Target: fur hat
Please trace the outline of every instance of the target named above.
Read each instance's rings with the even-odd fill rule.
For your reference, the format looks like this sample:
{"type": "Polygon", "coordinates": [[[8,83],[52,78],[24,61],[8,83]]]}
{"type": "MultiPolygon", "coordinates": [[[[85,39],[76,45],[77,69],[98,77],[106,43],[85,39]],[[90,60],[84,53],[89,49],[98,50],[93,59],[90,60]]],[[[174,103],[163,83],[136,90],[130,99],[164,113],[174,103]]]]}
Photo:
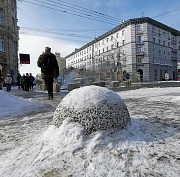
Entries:
{"type": "Polygon", "coordinates": [[[45,52],[50,53],[51,52],[51,48],[49,47],[45,47],[45,52]]]}

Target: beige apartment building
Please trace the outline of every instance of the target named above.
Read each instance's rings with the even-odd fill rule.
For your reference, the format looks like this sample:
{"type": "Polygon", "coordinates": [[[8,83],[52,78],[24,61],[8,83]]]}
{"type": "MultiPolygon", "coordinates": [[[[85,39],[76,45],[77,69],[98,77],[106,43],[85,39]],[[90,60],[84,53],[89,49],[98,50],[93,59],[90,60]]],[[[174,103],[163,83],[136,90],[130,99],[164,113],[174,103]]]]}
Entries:
{"type": "Polygon", "coordinates": [[[59,66],[59,73],[63,73],[63,71],[66,67],[66,59],[60,56],[60,53],[56,52],[55,51],[55,55],[59,66]]]}
{"type": "Polygon", "coordinates": [[[2,68],[1,74],[3,75],[3,79],[7,73],[9,73],[16,77],[18,73],[18,37],[19,39],[18,33],[17,18],[17,13],[16,0],[2,0],[0,3],[0,68],[2,68]]]}
{"type": "Polygon", "coordinates": [[[168,26],[148,17],[141,18],[131,19],[127,21],[123,21],[123,23],[113,29],[102,35],[96,38],[90,42],[66,56],[66,68],[73,67],[79,69],[83,68],[87,70],[104,71],[102,70],[111,72],[117,70],[119,65],[123,74],[130,73],[140,73],[141,80],[146,82],[149,81],[158,81],[164,79],[168,73],[169,79],[176,80],[177,78],[177,65],[180,60],[180,31],[168,26]]]}

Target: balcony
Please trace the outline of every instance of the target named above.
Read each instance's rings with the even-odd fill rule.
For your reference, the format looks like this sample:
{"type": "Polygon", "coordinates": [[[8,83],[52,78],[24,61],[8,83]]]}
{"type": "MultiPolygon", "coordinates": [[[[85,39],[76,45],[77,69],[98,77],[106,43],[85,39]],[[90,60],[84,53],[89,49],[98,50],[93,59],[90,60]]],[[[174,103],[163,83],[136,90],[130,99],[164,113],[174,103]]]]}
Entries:
{"type": "Polygon", "coordinates": [[[172,48],[172,52],[177,52],[179,50],[177,49],[172,48]]]}
{"type": "Polygon", "coordinates": [[[171,40],[171,43],[176,44],[177,44],[177,41],[175,40],[171,40]]]}
{"type": "Polygon", "coordinates": [[[136,41],[136,44],[139,45],[143,45],[144,44],[143,41],[136,41]]]}
{"type": "Polygon", "coordinates": [[[142,30],[138,30],[137,29],[136,34],[143,34],[143,31],[142,30]]]}
{"type": "Polygon", "coordinates": [[[178,59],[177,57],[173,56],[172,55],[172,60],[175,61],[179,60],[178,59]]]}
{"type": "Polygon", "coordinates": [[[139,56],[143,56],[144,54],[144,52],[142,51],[136,51],[136,55],[139,56]]]}

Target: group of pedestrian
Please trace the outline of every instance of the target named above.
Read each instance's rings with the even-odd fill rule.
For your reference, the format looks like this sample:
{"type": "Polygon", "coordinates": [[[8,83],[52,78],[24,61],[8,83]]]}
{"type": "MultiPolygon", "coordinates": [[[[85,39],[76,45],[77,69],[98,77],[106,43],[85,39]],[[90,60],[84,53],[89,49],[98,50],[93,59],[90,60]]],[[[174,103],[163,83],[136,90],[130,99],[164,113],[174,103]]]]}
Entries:
{"type": "Polygon", "coordinates": [[[34,78],[30,72],[30,74],[28,73],[26,73],[26,76],[24,73],[22,77],[19,73],[17,77],[18,87],[20,90],[22,87],[23,90],[27,92],[27,91],[32,90],[33,90],[34,82],[35,79],[34,78]]]}
{"type": "MultiPolygon", "coordinates": [[[[41,78],[44,79],[46,88],[48,92],[48,99],[53,99],[53,83],[54,77],[56,80],[59,75],[59,67],[57,62],[56,57],[52,52],[51,54],[51,49],[50,47],[46,47],[45,50],[42,55],[40,55],[37,62],[37,66],[41,68],[41,78]]],[[[22,77],[19,73],[17,77],[18,87],[20,90],[21,88],[25,91],[33,90],[34,80],[34,78],[31,73],[26,73],[26,76],[24,73],[22,77]]],[[[6,81],[7,87],[7,91],[10,91],[12,79],[10,76],[10,74],[7,74],[6,81]]]]}

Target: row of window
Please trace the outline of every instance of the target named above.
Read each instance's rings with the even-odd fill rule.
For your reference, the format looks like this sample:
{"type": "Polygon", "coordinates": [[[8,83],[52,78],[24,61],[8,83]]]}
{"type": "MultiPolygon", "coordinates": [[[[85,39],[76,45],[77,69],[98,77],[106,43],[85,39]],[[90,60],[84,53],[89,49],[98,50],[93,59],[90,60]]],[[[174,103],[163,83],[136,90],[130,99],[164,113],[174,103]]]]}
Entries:
{"type": "Polygon", "coordinates": [[[3,23],[3,12],[0,8],[0,25],[4,24],[3,23]]]}
{"type": "Polygon", "coordinates": [[[160,79],[161,80],[162,79],[166,79],[166,76],[167,74],[170,75],[169,77],[171,77],[171,75],[171,73],[173,78],[170,78],[171,79],[175,80],[175,73],[177,72],[173,71],[172,72],[168,71],[168,73],[167,70],[164,70],[164,73],[163,70],[159,70],[159,79],[158,79],[158,72],[155,68],[154,73],[154,80],[158,80],[157,79],[159,80],[160,79]]]}
{"type": "MultiPolygon", "coordinates": [[[[108,65],[112,62],[110,60],[106,60],[105,57],[100,57],[102,58],[96,59],[93,61],[86,62],[82,64],[83,63],[77,64],[79,62],[74,63],[76,62],[71,62],[71,65],[68,65],[68,67],[72,66],[78,69],[79,68],[88,66],[91,67],[91,65],[94,65],[92,64],[97,65],[101,65],[101,67],[105,65],[108,65]]],[[[124,65],[126,65],[126,59],[125,58],[120,62],[124,65]]]]}
{"type": "Polygon", "coordinates": [[[154,57],[153,63],[155,64],[159,64],[172,65],[173,63],[173,61],[167,59],[155,58],[154,57]]]}
{"type": "MultiPolygon", "coordinates": [[[[102,42],[102,45],[105,45],[105,43],[109,43],[109,40],[113,41],[114,39],[116,43],[116,47],[119,47],[120,45],[120,43],[116,41],[116,40],[112,34],[109,39],[109,37],[105,39],[104,39],[100,42],[99,40],[99,42],[84,50],[77,53],[73,56],[72,55],[71,59],[76,57],[79,56],[83,55],[83,53],[85,54],[92,50],[94,53],[94,48],[98,48],[98,45],[100,48],[102,42]]],[[[136,32],[141,32],[141,26],[139,25],[137,26],[136,27],[136,32]]],[[[142,43],[141,36],[137,36],[137,43],[142,43]]],[[[123,37],[125,34],[125,30],[123,30],[121,31],[123,37]]],[[[119,34],[121,32],[116,33],[116,38],[119,38],[119,34]]],[[[125,44],[125,40],[122,40],[122,46],[126,45],[125,44]]],[[[114,47],[114,44],[111,45],[111,51],[114,47]]],[[[108,49],[106,51],[109,51],[109,47],[105,48],[108,49]]],[[[104,53],[105,51],[105,50],[104,48],[103,51],[104,53]]]]}
{"type": "MultiPolygon", "coordinates": [[[[77,53],[69,58],[69,60],[82,55],[84,54],[84,55],[89,52],[90,49],[91,52],[91,47],[90,47],[88,51],[88,48],[84,50],[79,52],[80,53],[77,53]]],[[[118,47],[120,47],[120,43],[118,41],[115,48],[115,46],[113,43],[109,48],[109,46],[105,48],[102,49],[103,53],[109,51],[110,51],[110,48],[112,50],[118,47]]],[[[126,45],[125,44],[125,40],[122,40],[122,46],[126,45]]],[[[97,55],[97,50],[96,52],[95,50],[95,55],[97,55]]],[[[99,53],[98,54],[100,54],[100,50],[98,51],[99,53]]],[[[94,52],[93,48],[92,51],[94,52]]]]}
{"type": "MultiPolygon", "coordinates": [[[[15,32],[16,30],[16,22],[14,18],[12,16],[11,21],[11,28],[12,32],[15,32]]],[[[0,25],[3,25],[4,23],[4,22],[3,19],[4,21],[3,15],[3,11],[4,10],[0,9],[0,25]]]]}

